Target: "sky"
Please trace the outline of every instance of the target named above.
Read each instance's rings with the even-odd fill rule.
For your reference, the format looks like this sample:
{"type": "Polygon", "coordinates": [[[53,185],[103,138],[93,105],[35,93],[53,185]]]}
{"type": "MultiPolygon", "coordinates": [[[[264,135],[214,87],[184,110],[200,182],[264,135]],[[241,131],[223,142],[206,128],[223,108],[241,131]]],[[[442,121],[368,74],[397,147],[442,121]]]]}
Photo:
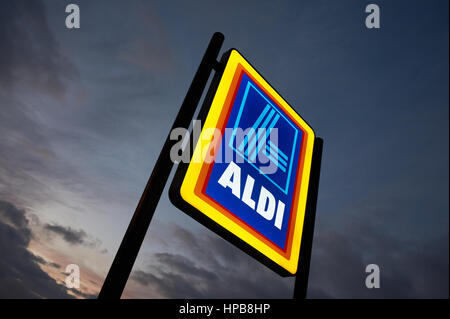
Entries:
{"type": "MultiPolygon", "coordinates": [[[[96,298],[177,112],[212,34],[218,30],[226,36],[223,50],[237,48],[325,140],[309,282],[308,298],[449,298],[449,126],[448,1],[354,1],[105,1],[6,0],[0,2],[0,257],[0,298],[96,298]],[[65,28],[65,6],[71,2],[80,5],[81,29],[65,28]],[[381,9],[381,29],[365,28],[365,6],[373,2],[381,9]],[[365,288],[365,266],[373,263],[380,266],[380,289],[365,288]],[[79,289],[65,287],[66,268],[68,264],[79,264],[81,285],[79,289]]],[[[292,298],[294,278],[282,278],[174,207],[169,201],[166,187],[122,297],[127,298],[292,298]]]]}

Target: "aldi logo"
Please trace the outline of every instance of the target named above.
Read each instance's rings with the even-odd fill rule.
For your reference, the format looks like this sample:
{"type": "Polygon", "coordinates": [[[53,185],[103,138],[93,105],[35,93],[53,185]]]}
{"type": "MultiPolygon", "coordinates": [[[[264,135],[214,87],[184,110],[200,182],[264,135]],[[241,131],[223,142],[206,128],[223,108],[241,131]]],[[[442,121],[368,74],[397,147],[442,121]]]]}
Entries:
{"type": "Polygon", "coordinates": [[[314,139],[314,132],[309,126],[293,109],[236,50],[231,50],[225,68],[218,82],[216,91],[205,115],[203,128],[190,163],[181,164],[171,189],[171,198],[177,206],[220,234],[228,238],[248,252],[263,259],[275,269],[280,269],[281,273],[295,274],[297,269],[309,181],[314,139]]]}

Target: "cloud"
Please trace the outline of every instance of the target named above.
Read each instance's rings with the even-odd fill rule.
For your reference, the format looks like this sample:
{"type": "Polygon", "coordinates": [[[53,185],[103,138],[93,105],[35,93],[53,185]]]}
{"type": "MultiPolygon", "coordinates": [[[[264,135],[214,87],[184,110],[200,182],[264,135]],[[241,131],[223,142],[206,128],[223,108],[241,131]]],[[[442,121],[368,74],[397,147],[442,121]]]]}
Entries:
{"type": "Polygon", "coordinates": [[[47,262],[47,266],[48,265],[52,267],[57,269],[61,269],[61,265],[58,264],[53,262],[47,262]]]}
{"type": "Polygon", "coordinates": [[[291,278],[281,278],[270,270],[222,239],[214,235],[197,235],[184,228],[173,225],[172,230],[168,236],[181,253],[166,252],[162,253],[154,253],[151,257],[152,263],[145,269],[138,269],[132,273],[131,279],[143,287],[150,288],[165,298],[290,298],[292,294],[291,278]]]}
{"type": "Polygon", "coordinates": [[[95,299],[97,298],[97,294],[92,294],[86,293],[82,291],[75,289],[70,290],[76,295],[82,298],[83,299],[95,299]]]}
{"type": "Polygon", "coordinates": [[[59,235],[68,243],[72,245],[83,244],[85,243],[85,239],[87,236],[86,231],[85,233],[82,229],[77,231],[75,230],[70,227],[64,227],[56,224],[50,225],[52,224],[46,224],[44,227],[46,230],[52,233],[59,235]]]}
{"type": "Polygon", "coordinates": [[[26,249],[31,239],[31,232],[25,215],[25,211],[17,208],[10,203],[0,200],[0,257],[0,298],[72,298],[67,292],[66,287],[58,283],[40,268],[38,264],[47,262],[41,257],[33,254],[26,249]]]}
{"type": "MultiPolygon", "coordinates": [[[[448,233],[436,232],[434,238],[425,239],[414,236],[410,239],[389,232],[379,220],[394,217],[395,213],[391,211],[394,203],[375,204],[369,200],[363,201],[323,223],[316,225],[308,292],[308,298],[448,298],[448,256],[448,233]],[[366,276],[365,269],[367,265],[373,263],[379,265],[381,276],[381,289],[367,289],[365,285],[366,276]]],[[[149,264],[132,272],[131,280],[143,288],[147,296],[157,296],[166,298],[291,298],[293,290],[293,279],[283,279],[217,236],[211,234],[203,235],[172,224],[169,231],[164,231],[164,238],[170,238],[166,246],[170,251],[154,253],[148,256],[149,264]]],[[[138,297],[143,294],[130,290],[130,296],[138,297]]]]}
{"type": "Polygon", "coordinates": [[[71,166],[54,152],[56,137],[62,136],[61,132],[55,134],[56,121],[52,121],[52,117],[62,110],[62,100],[77,73],[71,61],[61,53],[58,43],[48,25],[45,9],[41,0],[7,1],[0,2],[0,42],[2,46],[0,53],[0,103],[2,110],[0,114],[0,151],[4,156],[0,156],[0,194],[3,199],[14,200],[20,198],[32,202],[39,198],[48,198],[51,186],[50,180],[54,181],[71,174],[71,181],[76,180],[76,174],[71,166]]]}
{"type": "Polygon", "coordinates": [[[0,3],[0,42],[2,46],[0,53],[0,88],[10,88],[20,83],[51,95],[60,99],[65,93],[65,81],[74,77],[76,71],[68,59],[60,53],[58,45],[49,29],[43,3],[39,1],[30,0],[18,1],[7,0],[0,3]]]}
{"type": "Polygon", "coordinates": [[[376,206],[382,213],[376,214],[365,205],[352,208],[339,216],[339,221],[329,222],[316,229],[312,257],[308,297],[313,298],[448,298],[449,267],[448,242],[448,233],[436,233],[435,238],[426,240],[418,238],[418,240],[403,240],[391,234],[381,226],[377,224],[376,219],[383,216],[383,205],[376,206]],[[366,275],[365,267],[372,263],[380,266],[380,289],[366,289],[365,284],[366,275]],[[361,215],[362,210],[367,213],[361,215]]]}
{"type": "MultiPolygon", "coordinates": [[[[94,239],[89,236],[85,231],[81,229],[77,230],[74,229],[69,226],[62,226],[58,224],[45,224],[43,227],[46,232],[52,235],[57,235],[61,237],[64,241],[71,245],[81,245],[93,248],[99,247],[101,245],[101,241],[98,239],[94,239]]],[[[101,251],[104,252],[104,250],[101,251]]]]}
{"type": "Polygon", "coordinates": [[[18,229],[23,233],[26,233],[26,241],[29,241],[30,237],[30,233],[28,227],[28,221],[25,217],[25,212],[16,208],[15,206],[8,202],[0,200],[0,215],[1,219],[5,221],[9,221],[12,225],[18,229]]]}
{"type": "Polygon", "coordinates": [[[61,269],[61,265],[57,264],[58,263],[48,261],[43,258],[42,257],[37,255],[33,255],[33,260],[37,263],[43,265],[52,267],[56,269],[61,269]]]}
{"type": "Polygon", "coordinates": [[[126,45],[124,50],[119,53],[118,58],[122,60],[140,67],[160,73],[172,70],[174,67],[173,55],[168,42],[168,36],[165,31],[164,24],[156,13],[155,14],[156,9],[154,6],[146,4],[147,5],[140,4],[134,11],[135,18],[144,26],[144,33],[133,37],[131,42],[126,45]]]}

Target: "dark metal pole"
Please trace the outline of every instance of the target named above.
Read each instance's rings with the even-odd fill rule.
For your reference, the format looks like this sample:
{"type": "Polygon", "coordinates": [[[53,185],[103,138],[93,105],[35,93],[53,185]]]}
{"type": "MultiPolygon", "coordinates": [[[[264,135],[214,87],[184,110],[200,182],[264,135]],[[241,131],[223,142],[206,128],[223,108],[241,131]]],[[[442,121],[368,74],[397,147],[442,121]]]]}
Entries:
{"type": "Polygon", "coordinates": [[[323,139],[317,137],[314,144],[312,163],[310,177],[310,181],[308,191],[307,205],[306,205],[304,225],[298,266],[298,270],[295,281],[294,292],[293,299],[306,299],[307,293],[310,264],[314,230],[319,184],[323,145],[323,139]]]}
{"type": "MultiPolygon", "coordinates": [[[[170,150],[176,141],[170,140],[170,131],[165,142],[145,189],[129,225],[97,299],[120,299],[144,238],[173,166],[173,163],[170,158],[170,150]]],[[[199,66],[171,129],[180,127],[188,129],[212,70],[219,64],[216,60],[225,37],[220,33],[214,33],[199,66]]]]}

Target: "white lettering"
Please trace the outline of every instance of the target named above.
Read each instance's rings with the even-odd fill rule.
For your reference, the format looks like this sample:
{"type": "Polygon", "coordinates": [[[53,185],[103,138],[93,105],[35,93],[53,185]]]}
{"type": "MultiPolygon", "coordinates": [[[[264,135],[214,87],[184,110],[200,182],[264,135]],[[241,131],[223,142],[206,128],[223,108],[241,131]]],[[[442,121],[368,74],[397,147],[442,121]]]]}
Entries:
{"type": "Polygon", "coordinates": [[[230,162],[230,163],[227,168],[222,175],[219,180],[218,183],[225,188],[230,187],[232,191],[233,194],[238,198],[240,198],[240,184],[241,170],[239,166],[233,162],[230,162]]]}
{"type": "Polygon", "coordinates": [[[267,220],[272,220],[273,217],[275,212],[275,208],[276,202],[274,197],[267,189],[262,186],[260,194],[256,211],[267,220]]]}

